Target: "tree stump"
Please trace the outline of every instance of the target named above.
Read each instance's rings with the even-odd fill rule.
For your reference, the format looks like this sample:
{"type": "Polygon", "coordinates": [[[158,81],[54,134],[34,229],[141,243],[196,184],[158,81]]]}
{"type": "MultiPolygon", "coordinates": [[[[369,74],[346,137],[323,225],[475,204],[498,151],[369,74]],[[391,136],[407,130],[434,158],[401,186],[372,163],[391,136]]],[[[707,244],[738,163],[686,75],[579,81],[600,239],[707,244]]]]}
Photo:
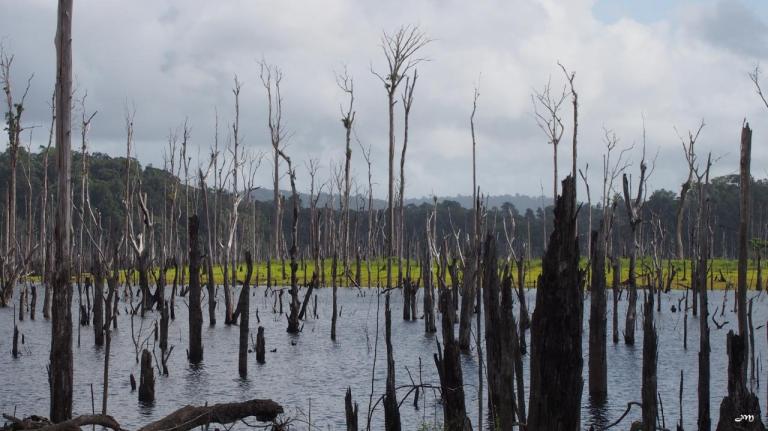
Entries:
{"type": "Polygon", "coordinates": [[[744,352],[747,347],[745,337],[736,334],[731,330],[727,335],[728,373],[728,394],[722,401],[720,407],[720,415],[717,430],[727,431],[736,430],[765,430],[762,420],[759,401],[756,395],[748,390],[746,384],[746,373],[743,363],[746,359],[744,352]]]}
{"type": "Polygon", "coordinates": [[[256,350],[256,359],[259,364],[265,364],[265,344],[264,331],[264,327],[259,326],[257,331],[256,350]]]}
{"type": "Polygon", "coordinates": [[[562,195],[557,199],[554,214],[554,228],[542,264],[542,268],[531,327],[531,358],[530,409],[528,417],[528,430],[580,430],[581,397],[583,386],[582,328],[583,302],[580,286],[583,274],[579,267],[579,250],[576,232],[576,218],[575,179],[569,175],[562,183],[562,195]]]}
{"type": "Polygon", "coordinates": [[[358,404],[352,402],[351,388],[348,387],[345,397],[346,426],[347,431],[358,431],[358,404]]]}
{"type": "Polygon", "coordinates": [[[152,357],[150,352],[146,349],[142,350],[141,363],[140,380],[139,384],[138,399],[141,402],[150,404],[155,402],[155,383],[154,370],[152,364],[152,357]]]}

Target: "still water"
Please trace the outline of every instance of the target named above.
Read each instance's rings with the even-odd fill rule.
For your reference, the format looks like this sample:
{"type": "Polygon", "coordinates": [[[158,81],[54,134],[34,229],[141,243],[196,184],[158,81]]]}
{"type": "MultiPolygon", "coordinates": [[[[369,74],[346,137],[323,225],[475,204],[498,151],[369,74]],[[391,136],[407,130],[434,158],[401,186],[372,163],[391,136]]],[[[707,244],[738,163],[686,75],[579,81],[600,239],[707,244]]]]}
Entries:
{"type": "MultiPolygon", "coordinates": [[[[265,327],[266,364],[260,366],[250,352],[248,379],[239,378],[237,363],[239,327],[223,325],[223,292],[219,291],[217,326],[207,325],[207,297],[203,299],[204,364],[191,368],[186,359],[188,298],[176,298],[176,318],[169,326],[169,345],[176,346],[169,360],[170,376],[156,376],[156,403],[150,406],[140,405],[130,387],[130,374],[138,375],[127,302],[121,297],[118,330],[112,332],[108,411],[127,429],[134,429],[161,417],[186,404],[200,405],[257,398],[271,398],[285,407],[286,415],[295,419],[295,429],[311,429],[344,430],[344,397],[347,387],[351,387],[354,400],[360,404],[360,425],[365,423],[373,379],[373,403],[384,393],[386,354],[384,342],[384,300],[372,289],[338,289],[340,313],[337,325],[337,342],[330,341],[331,289],[317,289],[317,319],[311,302],[301,335],[286,334],[286,316],[273,313],[273,296],[265,296],[265,287],[252,288],[250,324],[253,335],[259,325],[265,327]],[[375,373],[373,367],[376,349],[377,313],[379,317],[379,339],[375,373]]],[[[46,369],[50,343],[50,323],[42,318],[42,295],[38,289],[37,319],[17,323],[25,341],[20,358],[13,359],[10,352],[14,321],[13,308],[0,308],[0,412],[17,416],[48,415],[49,399],[46,369]]],[[[662,306],[656,322],[659,337],[658,384],[667,428],[673,428],[681,416],[686,429],[695,429],[698,338],[698,318],[688,315],[688,350],[683,348],[683,313],[671,311],[684,293],[675,291],[662,295],[662,306]],[[684,377],[682,413],[677,402],[681,370],[684,377]]],[[[600,407],[590,403],[586,388],[589,296],[584,303],[584,380],[582,425],[585,429],[594,424],[597,430],[620,417],[629,401],[640,401],[642,354],[642,317],[638,306],[636,346],[611,343],[612,310],[608,310],[608,402],[600,407]]],[[[402,295],[394,291],[391,296],[394,353],[398,386],[421,382],[439,386],[433,358],[439,334],[425,334],[423,321],[407,322],[402,320],[402,295]]],[[[74,415],[92,412],[91,386],[95,395],[96,411],[101,409],[104,351],[94,346],[92,326],[74,330],[74,415]]],[[[709,303],[718,325],[727,322],[719,330],[710,320],[711,342],[711,405],[713,424],[717,422],[720,401],[726,393],[727,364],[725,334],[737,326],[733,308],[733,293],[711,292],[709,303]],[[725,314],[720,314],[725,296],[725,314]]],[[[422,425],[442,422],[442,409],[434,391],[421,392],[417,409],[413,404],[413,395],[400,407],[404,429],[417,429],[422,425]]],[[[477,423],[478,360],[474,351],[462,357],[467,407],[473,425],[477,423]]],[[[756,330],[756,356],[760,372],[766,355],[767,323],[766,295],[750,292],[749,297],[754,298],[754,323],[756,330]]],[[[136,315],[133,330],[153,348],[152,330],[160,314],[148,313],[143,320],[136,315]]],[[[760,387],[755,389],[766,414],[767,376],[762,372],[760,387]]],[[[383,429],[383,414],[380,402],[372,417],[372,429],[383,429]]],[[[619,325],[622,330],[626,300],[619,302],[619,325]]],[[[535,290],[528,290],[527,299],[531,312],[535,301],[535,290]]],[[[640,419],[640,411],[635,407],[625,421],[640,419]]],[[[524,358],[526,389],[528,384],[528,356],[524,358]]],[[[77,296],[75,292],[72,315],[77,319],[77,296]]],[[[288,310],[288,294],[284,296],[284,310],[288,310]]],[[[623,422],[619,429],[627,429],[630,422],[623,422]]],[[[398,391],[401,398],[408,388],[398,391]]]]}

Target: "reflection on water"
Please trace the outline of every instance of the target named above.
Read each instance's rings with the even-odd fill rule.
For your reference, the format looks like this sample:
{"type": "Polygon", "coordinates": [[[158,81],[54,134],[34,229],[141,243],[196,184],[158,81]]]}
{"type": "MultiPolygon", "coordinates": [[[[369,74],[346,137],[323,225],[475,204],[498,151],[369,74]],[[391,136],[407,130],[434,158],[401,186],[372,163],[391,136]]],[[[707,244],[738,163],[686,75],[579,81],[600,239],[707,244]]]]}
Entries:
{"type": "MultiPolygon", "coordinates": [[[[133,430],[186,404],[208,404],[256,398],[270,398],[282,404],[288,414],[307,421],[310,408],[313,428],[344,430],[344,397],[347,387],[351,387],[354,400],[359,404],[361,425],[366,422],[372,379],[374,388],[373,405],[383,393],[386,372],[383,315],[380,311],[379,339],[376,343],[377,295],[370,289],[362,297],[357,289],[340,289],[337,342],[330,341],[331,289],[314,290],[318,296],[318,319],[308,318],[300,335],[286,334],[286,317],[272,312],[273,298],[265,296],[265,288],[255,288],[251,298],[251,330],[254,335],[258,325],[265,326],[266,364],[256,364],[255,353],[249,353],[248,379],[240,379],[237,364],[239,327],[222,324],[223,306],[216,309],[220,319],[215,328],[203,323],[204,363],[192,367],[185,358],[188,338],[186,297],[176,300],[176,317],[169,329],[169,345],[176,346],[168,362],[170,376],[156,376],[156,403],[152,406],[141,406],[130,386],[130,375],[139,376],[126,304],[120,305],[119,329],[113,332],[108,409],[125,428],[133,430]],[[376,371],[372,378],[375,345],[378,349],[376,371]]],[[[24,416],[48,413],[49,399],[46,369],[50,343],[50,323],[41,318],[42,298],[38,298],[38,318],[17,323],[25,341],[20,359],[10,358],[13,323],[13,308],[0,309],[0,393],[0,412],[24,416]]],[[[682,291],[662,295],[662,311],[656,316],[659,341],[658,366],[658,388],[668,428],[681,416],[678,401],[681,370],[684,376],[682,418],[686,429],[695,429],[698,335],[699,319],[688,314],[688,350],[683,348],[683,314],[670,312],[673,304],[677,307],[682,291]]],[[[599,429],[616,420],[625,410],[628,402],[640,400],[642,360],[642,318],[639,306],[636,346],[611,343],[611,310],[608,315],[608,400],[600,405],[589,400],[587,384],[589,297],[584,304],[584,383],[582,427],[599,429]]],[[[424,334],[423,321],[402,322],[402,297],[398,291],[392,294],[393,340],[398,386],[411,385],[411,381],[439,385],[433,359],[437,336],[424,334]]],[[[74,414],[92,413],[90,385],[94,386],[95,406],[101,406],[104,350],[93,346],[93,328],[81,327],[79,349],[75,331],[74,414]]],[[[716,423],[720,401],[726,392],[726,370],[725,333],[737,325],[730,306],[723,316],[717,315],[718,323],[727,322],[720,330],[711,324],[711,410],[716,423]]],[[[404,429],[414,429],[423,423],[442,422],[441,407],[433,390],[421,391],[416,409],[413,391],[401,406],[404,429]]],[[[477,359],[474,351],[462,357],[468,414],[473,423],[477,423],[477,359]]],[[[143,320],[135,316],[135,330],[153,347],[152,329],[160,315],[150,312],[143,320]]],[[[767,321],[766,295],[754,295],[754,322],[767,321]]],[[[766,336],[756,336],[756,358],[766,357],[766,336]]],[[[373,430],[384,426],[380,403],[371,420],[373,430]]],[[[634,406],[621,427],[640,418],[640,410],[634,406]]],[[[723,292],[710,293],[710,303],[722,304],[723,292]]],[[[524,361],[525,385],[528,390],[528,357],[524,361]]],[[[619,313],[621,329],[626,301],[621,301],[619,313]]],[[[529,308],[533,309],[535,291],[528,291],[529,308]]],[[[405,397],[408,388],[398,391],[399,397],[405,397]]],[[[730,292],[726,303],[734,303],[730,292]]]]}
{"type": "Polygon", "coordinates": [[[607,401],[598,399],[596,400],[589,396],[588,403],[588,423],[598,429],[602,429],[609,424],[608,416],[607,401]]]}

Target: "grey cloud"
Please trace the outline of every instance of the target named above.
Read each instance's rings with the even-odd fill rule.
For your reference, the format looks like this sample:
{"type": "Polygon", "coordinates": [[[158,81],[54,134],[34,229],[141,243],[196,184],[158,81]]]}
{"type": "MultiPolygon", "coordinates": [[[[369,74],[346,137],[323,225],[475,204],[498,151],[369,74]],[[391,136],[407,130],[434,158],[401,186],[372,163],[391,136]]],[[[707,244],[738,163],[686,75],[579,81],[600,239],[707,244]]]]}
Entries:
{"type": "Polygon", "coordinates": [[[768,25],[762,20],[740,0],[719,0],[715,5],[706,8],[693,16],[690,25],[693,33],[713,45],[737,53],[762,58],[768,54],[768,25]]]}

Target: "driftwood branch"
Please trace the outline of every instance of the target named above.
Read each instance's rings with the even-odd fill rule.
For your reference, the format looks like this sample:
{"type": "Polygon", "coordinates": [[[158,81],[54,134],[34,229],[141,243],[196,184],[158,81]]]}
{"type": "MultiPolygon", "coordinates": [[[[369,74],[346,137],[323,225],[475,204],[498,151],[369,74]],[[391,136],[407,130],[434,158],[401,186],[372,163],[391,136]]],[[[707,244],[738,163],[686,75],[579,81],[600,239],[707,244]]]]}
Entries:
{"type": "MultiPolygon", "coordinates": [[[[142,427],[137,431],[187,431],[213,423],[225,425],[239,421],[249,417],[253,417],[262,422],[272,422],[284,409],[277,403],[268,399],[255,399],[242,402],[224,403],[208,406],[184,406],[165,417],[142,427]]],[[[80,431],[80,427],[91,425],[98,425],[117,431],[125,431],[115,419],[108,415],[83,415],[54,425],[46,418],[35,416],[23,419],[19,419],[9,415],[3,414],[3,418],[9,421],[9,425],[0,429],[4,431],[34,430],[45,431],[80,431]]]]}

